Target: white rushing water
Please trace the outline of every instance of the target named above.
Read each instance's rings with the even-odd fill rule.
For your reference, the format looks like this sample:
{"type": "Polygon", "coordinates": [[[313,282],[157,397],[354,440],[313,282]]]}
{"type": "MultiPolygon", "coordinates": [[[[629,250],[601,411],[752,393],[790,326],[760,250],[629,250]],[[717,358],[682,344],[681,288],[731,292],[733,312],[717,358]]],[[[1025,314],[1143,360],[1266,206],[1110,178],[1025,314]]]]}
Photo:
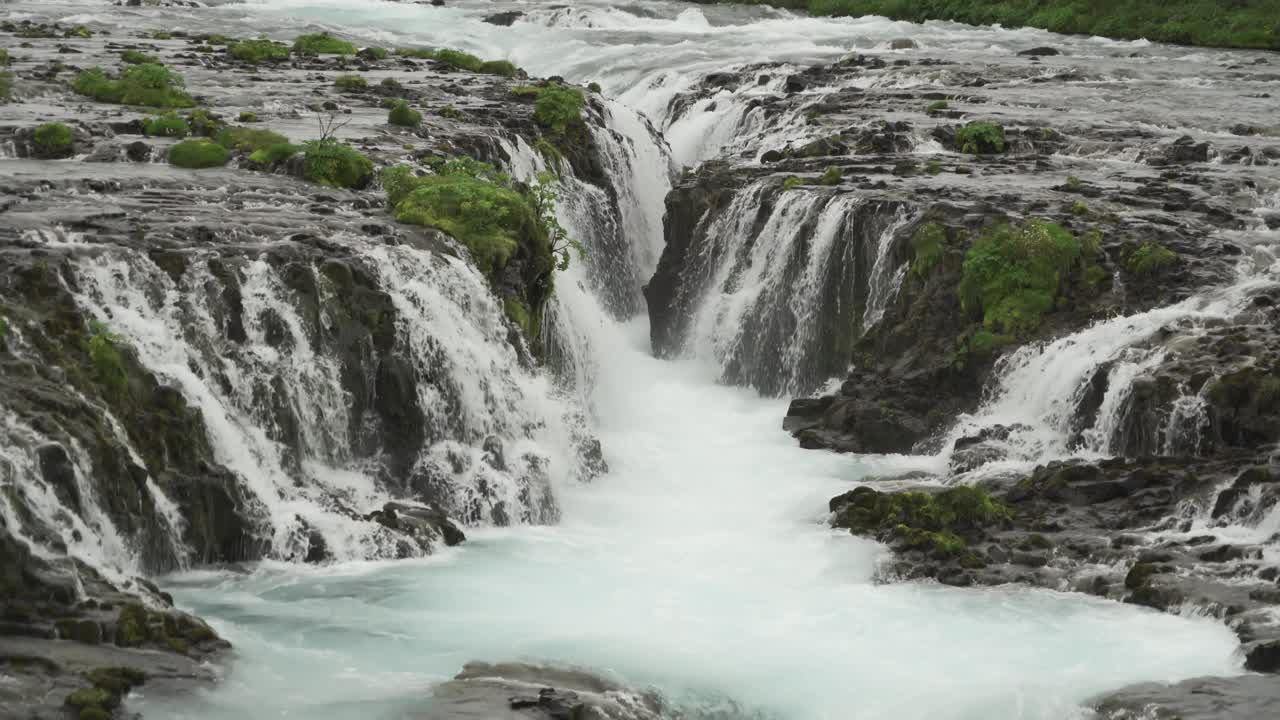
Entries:
{"type": "MultiPolygon", "coordinates": [[[[524,473],[487,467],[479,443],[495,434],[542,468],[559,507],[558,524],[492,528],[482,511],[463,546],[409,561],[374,561],[384,537],[319,502],[308,486],[368,507],[388,497],[346,454],[346,405],[327,359],[310,353],[266,263],[250,265],[245,286],[247,333],[261,335],[256,309],[275,308],[294,337],[293,352],[264,353],[222,364],[218,348],[201,348],[178,337],[199,288],[178,288],[142,258],[113,257],[81,270],[85,298],[133,343],[144,363],[181,390],[204,414],[217,458],[249,479],[272,524],[273,559],[250,568],[197,571],[165,579],[181,605],[208,619],[237,649],[222,682],[192,698],[144,687],[131,703],[148,717],[205,720],[237,718],[411,718],[429,703],[430,689],[471,661],[531,659],[582,665],[635,685],[656,687],[692,716],[827,719],[1068,720],[1095,694],[1130,683],[1239,672],[1235,636],[1215,620],[1177,617],[1083,596],[1017,588],[961,590],[928,584],[876,584],[873,575],[883,547],[826,528],[826,501],[868,475],[936,466],[940,458],[860,458],[800,450],[780,426],[784,402],[717,383],[724,353],[753,340],[740,331],[755,301],[794,302],[798,325],[786,346],[789,353],[812,339],[815,294],[791,293],[774,273],[795,236],[782,211],[814,220],[816,245],[801,262],[800,291],[811,291],[841,224],[861,200],[795,192],[776,211],[735,290],[709,299],[695,323],[693,357],[667,362],[651,357],[644,317],[625,320],[599,296],[603,282],[642,282],[651,275],[661,247],[661,213],[673,166],[692,165],[729,148],[771,146],[806,133],[765,125],[746,103],[779,79],[731,92],[673,117],[670,101],[708,72],[765,60],[805,64],[906,36],[962,57],[1045,43],[1047,33],[862,19],[809,19],[765,8],[699,8],[668,3],[448,1],[444,7],[370,0],[253,0],[191,12],[192,24],[215,23],[226,35],[265,33],[283,38],[320,27],[384,46],[439,45],[512,60],[534,74],[601,82],[609,98],[613,137],[603,141],[624,208],[615,227],[631,252],[614,276],[580,262],[559,278],[549,320],[611,472],[584,484],[568,463],[570,400],[520,366],[504,335],[500,310],[473,269],[406,248],[362,248],[389,286],[417,364],[442,363],[462,402],[457,412],[443,411],[437,397],[420,398],[453,438],[426,449],[418,462],[446,467],[462,455],[458,492],[465,495],[479,478],[515,505],[524,473]],[[314,392],[295,399],[308,455],[302,487],[255,413],[251,375],[219,386],[215,377],[247,368],[264,377],[279,372],[314,392]],[[300,523],[323,530],[339,563],[318,567],[295,564],[300,523]],[[483,16],[509,9],[528,13],[511,28],[485,24],[483,16]],[[653,141],[642,117],[664,132],[669,154],[653,141]],[[143,296],[138,272],[162,293],[143,296]]],[[[1244,297],[1241,286],[1137,317],[1108,321],[1046,349],[1030,349],[1009,359],[1000,390],[972,424],[1025,423],[1021,460],[1065,453],[1065,408],[1100,363],[1117,359],[1162,324],[1224,318],[1244,297]]],[[[894,224],[860,267],[870,278],[863,324],[878,322],[906,271],[887,260],[894,224]]],[[[564,223],[587,243],[606,243],[589,190],[579,187],[561,206],[564,223]]],[[[1099,39],[1054,39],[1084,54],[1131,46],[1099,39]]],[[[95,559],[122,554],[104,528],[97,545],[71,548],[95,559]]],[[[528,176],[542,161],[521,145],[511,172],[528,176]]],[[[1136,372],[1150,356],[1135,351],[1111,372],[1136,372]]],[[[28,429],[5,424],[0,441],[17,443],[28,429]]],[[[742,228],[725,227],[725,242],[740,248],[742,228]]],[[[747,188],[738,195],[743,223],[753,200],[747,188]]],[[[1107,451],[1105,427],[1090,450],[1107,451]]],[[[1188,399],[1186,423],[1195,424],[1195,403],[1188,399]]]]}

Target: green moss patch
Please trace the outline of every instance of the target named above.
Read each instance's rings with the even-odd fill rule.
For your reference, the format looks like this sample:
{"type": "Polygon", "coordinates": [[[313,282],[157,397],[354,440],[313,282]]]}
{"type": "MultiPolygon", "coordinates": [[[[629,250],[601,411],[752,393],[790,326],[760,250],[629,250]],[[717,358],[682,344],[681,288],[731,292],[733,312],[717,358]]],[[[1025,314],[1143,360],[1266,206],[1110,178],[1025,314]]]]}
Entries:
{"type": "Polygon", "coordinates": [[[73,133],[70,127],[63,123],[57,122],[43,124],[37,127],[32,136],[33,141],[39,149],[41,154],[46,157],[63,157],[72,155],[73,141],[73,133]]]}
{"type": "Polygon", "coordinates": [[[121,60],[127,64],[161,64],[160,60],[152,56],[146,54],[140,51],[131,49],[121,52],[121,60]]]}
{"type": "Polygon", "coordinates": [[[1127,270],[1135,275],[1145,278],[1153,277],[1178,264],[1179,255],[1160,244],[1155,242],[1146,242],[1124,255],[1124,265],[1127,270]]]}
{"type": "Polygon", "coordinates": [[[464,244],[470,250],[480,269],[489,272],[506,263],[514,252],[522,236],[539,233],[538,220],[526,198],[511,187],[464,173],[452,173],[418,178],[412,190],[396,205],[395,216],[401,222],[438,228],[464,244]]]}
{"type": "Polygon", "coordinates": [[[273,166],[286,160],[305,150],[302,146],[286,143],[273,145],[253,151],[247,159],[252,163],[262,166],[273,166]]]}
{"type": "Polygon", "coordinates": [[[422,117],[421,113],[413,109],[404,101],[398,101],[391,109],[388,116],[388,122],[393,125],[413,128],[421,125],[422,117]]]}
{"type": "Polygon", "coordinates": [[[190,128],[186,119],[180,116],[176,112],[171,111],[148,119],[144,123],[144,134],[153,137],[162,137],[185,138],[190,132],[190,128]]]}
{"type": "Polygon", "coordinates": [[[181,77],[162,65],[148,63],[128,66],[117,79],[109,78],[101,68],[95,68],[81,73],[72,83],[72,88],[78,93],[102,102],[129,105],[168,108],[192,107],[196,103],[184,90],[184,82],[181,77]]]}
{"type": "Polygon", "coordinates": [[[911,265],[911,272],[918,277],[926,277],[942,258],[945,252],[944,247],[946,240],[946,229],[937,222],[928,222],[918,227],[910,238],[910,242],[914,255],[911,265]]]}
{"type": "Polygon", "coordinates": [[[247,153],[252,153],[269,148],[289,144],[288,138],[278,133],[264,129],[241,127],[228,127],[221,130],[217,136],[217,143],[229,149],[247,153]]]}
{"type": "Polygon", "coordinates": [[[581,114],[585,100],[581,90],[552,82],[539,90],[535,102],[534,119],[543,127],[553,132],[563,134],[572,126],[583,123],[581,114]]]}
{"type": "Polygon", "coordinates": [[[967,538],[974,538],[1005,522],[1010,516],[1009,509],[980,488],[965,486],[952,487],[935,494],[916,491],[885,493],[863,486],[832,501],[836,505],[832,526],[848,529],[853,533],[895,543],[901,549],[925,551],[940,559],[959,559],[963,562],[980,560],[968,550],[967,538]]]}
{"type": "Polygon", "coordinates": [[[341,90],[348,91],[356,91],[368,88],[368,82],[364,77],[357,75],[343,75],[335,78],[334,85],[341,90]]]}

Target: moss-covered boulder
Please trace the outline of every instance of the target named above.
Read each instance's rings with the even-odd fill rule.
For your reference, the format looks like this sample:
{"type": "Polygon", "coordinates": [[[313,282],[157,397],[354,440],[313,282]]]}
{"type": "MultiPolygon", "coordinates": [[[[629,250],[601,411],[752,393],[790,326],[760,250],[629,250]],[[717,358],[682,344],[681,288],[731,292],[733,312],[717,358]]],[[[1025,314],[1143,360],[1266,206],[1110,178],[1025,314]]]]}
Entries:
{"type": "Polygon", "coordinates": [[[58,159],[71,157],[74,153],[74,134],[69,126],[60,122],[52,122],[40,125],[33,132],[31,138],[35,156],[46,159],[58,159]]]}

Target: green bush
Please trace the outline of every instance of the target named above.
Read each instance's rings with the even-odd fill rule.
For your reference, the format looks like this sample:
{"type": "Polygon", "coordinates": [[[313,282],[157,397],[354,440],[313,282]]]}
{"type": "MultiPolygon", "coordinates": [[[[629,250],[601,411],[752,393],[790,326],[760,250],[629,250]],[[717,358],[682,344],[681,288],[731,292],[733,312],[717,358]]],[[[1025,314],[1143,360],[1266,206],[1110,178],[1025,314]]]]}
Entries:
{"type": "Polygon", "coordinates": [[[306,142],[303,147],[305,153],[304,176],[307,180],[331,187],[340,188],[363,189],[373,178],[373,164],[369,159],[352,148],[332,139],[306,142]]]}
{"type": "Polygon", "coordinates": [[[420,126],[422,118],[421,113],[413,109],[404,101],[400,101],[389,111],[388,122],[393,125],[405,127],[416,127],[420,126]]]}
{"type": "Polygon", "coordinates": [[[914,258],[911,264],[911,272],[921,278],[926,277],[942,258],[945,252],[946,232],[943,226],[935,222],[930,222],[919,226],[910,238],[910,243],[914,253],[914,258]]]}
{"type": "Polygon", "coordinates": [[[229,151],[223,146],[205,139],[197,140],[186,140],[175,145],[170,149],[168,157],[170,165],[188,169],[203,169],[223,166],[229,161],[229,151]]]}
{"type": "Polygon", "coordinates": [[[255,64],[287,60],[291,52],[289,46],[266,39],[243,40],[228,47],[228,53],[239,60],[255,64]]]}
{"type": "Polygon", "coordinates": [[[1004,152],[1005,147],[1005,138],[1003,128],[994,124],[982,122],[972,122],[959,129],[956,134],[955,141],[956,148],[962,153],[973,154],[992,154],[1004,152]]]}
{"type": "Polygon", "coordinates": [[[827,169],[819,179],[819,184],[826,186],[834,186],[840,184],[843,176],[842,171],[839,167],[832,166],[827,169]]]}
{"type": "Polygon", "coordinates": [[[229,149],[250,153],[276,146],[289,144],[288,138],[271,130],[242,127],[227,127],[219,132],[217,136],[217,143],[229,149]]]}
{"type": "Polygon", "coordinates": [[[241,111],[238,117],[238,121],[242,123],[253,123],[258,122],[258,118],[255,112],[248,111],[241,111]]]}
{"type": "Polygon", "coordinates": [[[431,55],[432,59],[454,68],[474,72],[480,72],[484,64],[482,60],[476,56],[462,51],[450,49],[441,49],[436,51],[431,55]]]}
{"type": "Polygon", "coordinates": [[[151,63],[128,66],[117,79],[110,79],[100,67],[83,72],[73,81],[72,86],[76,92],[106,103],[167,108],[192,107],[196,102],[183,90],[184,82],[180,76],[161,65],[151,63]]]}
{"type": "Polygon", "coordinates": [[[362,90],[368,87],[367,81],[364,77],[357,75],[343,75],[336,78],[334,83],[336,87],[345,91],[362,90]]]}
{"type": "Polygon", "coordinates": [[[282,143],[255,150],[249,155],[248,160],[252,163],[262,166],[273,166],[288,159],[297,154],[304,151],[304,147],[287,143],[282,143]]]}
{"type": "Polygon", "coordinates": [[[64,123],[56,122],[42,124],[37,127],[32,136],[33,141],[45,155],[69,155],[73,144],[73,134],[71,128],[64,123]]]}
{"type": "Polygon", "coordinates": [[[213,137],[224,128],[225,124],[220,117],[206,109],[200,108],[191,112],[186,120],[193,134],[206,137],[213,137]]]}
{"type": "Polygon", "coordinates": [[[387,58],[389,54],[386,49],[379,47],[370,47],[363,50],[366,54],[376,60],[383,60],[387,58]]]}
{"type": "Polygon", "coordinates": [[[123,342],[118,336],[110,332],[106,325],[98,321],[90,322],[88,337],[84,346],[94,367],[96,379],[112,393],[121,394],[127,386],[128,378],[123,359],[118,346],[123,342]]]}
{"type": "Polygon", "coordinates": [[[781,187],[782,192],[788,192],[797,188],[803,185],[803,181],[797,176],[789,176],[784,181],[781,187]]]}
{"type": "Polygon", "coordinates": [[[535,104],[534,119],[542,126],[554,132],[563,134],[573,125],[581,123],[581,113],[585,100],[583,94],[579,89],[552,83],[538,90],[535,104]]]}
{"type": "Polygon", "coordinates": [[[303,54],[316,55],[325,54],[354,55],[357,51],[353,44],[335,37],[326,32],[304,35],[296,38],[293,47],[293,51],[303,54]]]}
{"type": "Polygon", "coordinates": [[[381,180],[383,187],[387,194],[388,205],[393,208],[406,198],[418,185],[418,177],[411,167],[403,164],[386,168],[382,171],[381,180]]]}
{"type": "Polygon", "coordinates": [[[1126,268],[1132,273],[1140,277],[1151,277],[1176,264],[1179,258],[1178,254],[1155,242],[1145,242],[1139,247],[1126,255],[1124,262],[1126,268]]]}
{"type": "Polygon", "coordinates": [[[165,137],[184,138],[191,132],[187,120],[172,111],[144,120],[144,134],[151,137],[165,137]]]}
{"type": "Polygon", "coordinates": [[[587,86],[589,91],[595,94],[602,94],[602,88],[600,84],[596,82],[590,82],[587,86]]]}
{"type": "Polygon", "coordinates": [[[1054,223],[1032,219],[1016,227],[1004,224],[991,227],[977,239],[966,254],[959,291],[962,307],[969,313],[981,313],[984,329],[1023,337],[1037,328],[1043,314],[1054,307],[1062,281],[1082,254],[1082,244],[1068,230],[1054,223]]]}
{"type": "Polygon", "coordinates": [[[127,64],[161,64],[159,60],[154,57],[137,50],[130,49],[121,53],[121,60],[127,64]]]}
{"type": "Polygon", "coordinates": [[[926,109],[926,112],[931,115],[947,109],[949,106],[947,101],[943,100],[939,100],[929,104],[926,109]]]}

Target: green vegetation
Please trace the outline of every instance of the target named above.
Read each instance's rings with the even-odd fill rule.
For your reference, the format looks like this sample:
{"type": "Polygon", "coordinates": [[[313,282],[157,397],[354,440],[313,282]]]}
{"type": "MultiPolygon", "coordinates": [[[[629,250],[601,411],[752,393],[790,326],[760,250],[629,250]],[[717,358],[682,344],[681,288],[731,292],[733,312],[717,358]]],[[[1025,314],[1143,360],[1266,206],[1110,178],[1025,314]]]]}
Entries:
{"type": "Polygon", "coordinates": [[[485,61],[480,67],[479,72],[486,74],[495,75],[508,78],[513,78],[518,74],[519,70],[513,63],[505,60],[485,61]]]}
{"type": "Polygon", "coordinates": [[[923,278],[927,276],[943,257],[945,253],[946,231],[943,226],[935,222],[928,222],[918,227],[909,240],[914,253],[914,258],[911,264],[911,272],[918,277],[923,278]]]}
{"type": "Polygon", "coordinates": [[[411,108],[408,103],[402,100],[397,103],[391,109],[388,116],[388,122],[393,125],[404,127],[416,128],[421,125],[422,117],[421,113],[411,108]]]}
{"type": "Polygon", "coordinates": [[[289,141],[285,136],[266,129],[261,129],[242,127],[226,127],[217,134],[217,143],[227,148],[247,153],[254,153],[258,151],[277,146],[288,145],[289,141]]]}
{"type": "Polygon", "coordinates": [[[326,32],[304,35],[296,38],[293,47],[294,52],[311,55],[329,54],[346,55],[354,55],[357,51],[353,44],[335,37],[326,32]]]}
{"type": "Polygon", "coordinates": [[[1003,128],[998,125],[982,122],[972,122],[959,129],[955,137],[955,146],[960,152],[970,154],[994,154],[1003,152],[1005,148],[1005,138],[1003,128]]]}
{"type": "Polygon", "coordinates": [[[1007,28],[1034,27],[1062,33],[1074,33],[1125,39],[1145,38],[1154,41],[1206,46],[1251,48],[1280,50],[1280,0],[1236,0],[1232,2],[1213,0],[1002,0],[998,2],[983,0],[751,0],[776,6],[807,10],[818,15],[854,16],[877,15],[906,21],[946,20],[978,25],[1000,24],[1007,28]]]}
{"type": "Polygon", "coordinates": [[[590,82],[587,86],[589,91],[595,94],[602,94],[602,88],[600,84],[596,82],[590,82]]]}
{"type": "Polygon", "coordinates": [[[485,62],[478,57],[462,51],[451,49],[439,49],[432,55],[432,59],[454,68],[474,72],[480,72],[485,62]]]}
{"type": "Polygon", "coordinates": [[[364,77],[357,75],[343,75],[336,78],[334,82],[335,86],[344,91],[362,90],[368,88],[368,82],[364,77]]]}
{"type": "Polygon", "coordinates": [[[121,53],[121,60],[127,64],[161,64],[159,60],[154,57],[137,50],[130,49],[121,53]]]}
{"type": "Polygon", "coordinates": [[[173,146],[169,152],[168,158],[171,165],[187,169],[204,169],[223,166],[229,161],[229,151],[221,145],[205,139],[195,140],[186,140],[173,146]]]}
{"type": "Polygon", "coordinates": [[[839,185],[843,177],[842,170],[838,167],[832,166],[827,169],[819,179],[819,184],[826,186],[832,186],[839,185]]]}
{"type": "Polygon", "coordinates": [[[1090,211],[1088,205],[1082,201],[1078,200],[1072,204],[1070,211],[1072,214],[1081,216],[1089,214],[1090,211]]]}
{"type": "Polygon", "coordinates": [[[256,150],[251,153],[248,158],[249,162],[262,166],[273,166],[288,159],[297,154],[304,151],[303,147],[287,143],[283,143],[256,150]]]}
{"type": "Polygon", "coordinates": [[[1073,190],[1079,190],[1083,184],[1079,178],[1073,175],[1068,175],[1066,178],[1066,188],[1073,190]]]}
{"type": "Polygon", "coordinates": [[[781,187],[782,192],[788,192],[801,186],[803,182],[798,176],[789,176],[784,181],[781,187]]]}
{"type": "Polygon", "coordinates": [[[85,348],[94,367],[97,380],[111,393],[119,395],[126,389],[128,382],[127,372],[119,348],[123,341],[104,324],[98,321],[90,322],[88,337],[85,341],[85,348]]]}
{"type": "Polygon", "coordinates": [[[216,136],[225,126],[221,118],[207,109],[200,108],[190,112],[187,121],[193,134],[206,137],[216,136]]]}
{"type": "MultiPolygon", "coordinates": [[[[441,117],[457,121],[463,121],[464,117],[463,113],[451,105],[446,105],[438,110],[437,114],[441,117]]],[[[541,137],[538,142],[544,142],[541,137]]]]}
{"type": "Polygon", "coordinates": [[[401,87],[401,83],[395,78],[391,77],[386,77],[380,82],[381,86],[388,88],[397,89],[401,87]]]}
{"type": "Polygon", "coordinates": [[[519,74],[519,69],[513,64],[506,60],[484,61],[474,55],[462,51],[451,49],[440,49],[436,50],[413,48],[399,48],[394,53],[399,56],[437,61],[452,68],[477,73],[496,75],[510,78],[519,74]]]}
{"type": "Polygon", "coordinates": [[[228,47],[228,53],[241,61],[257,64],[287,60],[291,52],[289,46],[263,38],[262,39],[244,40],[236,43],[228,47]]]}
{"type": "Polygon", "coordinates": [[[43,154],[48,156],[69,155],[73,144],[73,133],[69,126],[59,122],[52,122],[39,125],[34,132],[32,138],[43,154]]]}
{"type": "Polygon", "coordinates": [[[8,71],[4,71],[0,73],[0,100],[8,100],[11,96],[14,78],[14,74],[8,71]]]}
{"type": "Polygon", "coordinates": [[[583,94],[579,89],[551,83],[539,90],[535,101],[534,118],[539,124],[555,133],[564,134],[571,126],[582,123],[581,113],[585,100],[583,94]]]}
{"type": "Polygon", "coordinates": [[[982,489],[968,486],[951,487],[935,494],[914,491],[885,494],[863,485],[842,498],[844,504],[837,509],[832,525],[848,529],[854,533],[894,542],[902,549],[924,551],[941,560],[956,559],[963,565],[981,566],[981,558],[968,550],[965,538],[980,534],[986,528],[1003,523],[1010,515],[1009,509],[982,489]]]}
{"type": "Polygon", "coordinates": [[[117,79],[110,79],[101,68],[95,68],[81,73],[72,83],[72,87],[76,92],[102,102],[129,105],[169,108],[192,107],[196,102],[183,90],[184,82],[181,77],[162,65],[148,63],[128,66],[117,79]]]}
{"type": "Polygon", "coordinates": [[[304,178],[312,182],[336,188],[363,189],[373,178],[373,164],[366,156],[330,137],[324,139],[305,143],[303,149],[305,153],[304,178]]]}
{"type": "Polygon", "coordinates": [[[947,109],[949,106],[947,101],[943,100],[939,100],[929,104],[926,109],[926,113],[931,115],[947,109]]]}
{"type": "Polygon", "coordinates": [[[1152,277],[1177,263],[1179,259],[1178,254],[1155,242],[1145,242],[1141,246],[1125,255],[1124,260],[1125,267],[1132,273],[1140,277],[1152,277]]]}
{"type": "Polygon", "coordinates": [[[238,121],[242,123],[253,123],[258,122],[258,118],[255,112],[248,111],[239,112],[238,121]]]}
{"type": "Polygon", "coordinates": [[[169,111],[163,114],[144,120],[144,134],[150,137],[165,137],[184,138],[189,134],[190,130],[187,120],[183,118],[173,111],[169,111]]]}
{"type": "Polygon", "coordinates": [[[74,708],[79,708],[100,707],[106,705],[112,701],[111,693],[103,689],[94,687],[92,688],[84,688],[74,691],[66,696],[65,700],[65,704],[74,708]]]}
{"type": "Polygon", "coordinates": [[[376,60],[384,60],[389,56],[389,52],[385,48],[377,47],[369,47],[363,51],[366,55],[376,60]]]}
{"type": "Polygon", "coordinates": [[[924,170],[926,173],[932,176],[940,174],[943,170],[942,163],[936,159],[931,159],[926,164],[924,170]]]}
{"type": "Polygon", "coordinates": [[[8,50],[4,48],[0,48],[0,67],[7,66],[10,64],[10,55],[8,50]]]}
{"type": "Polygon", "coordinates": [[[1025,336],[1039,326],[1042,315],[1054,307],[1062,282],[1073,266],[1085,253],[1081,242],[1060,225],[1032,218],[1017,226],[1002,224],[990,228],[978,237],[966,254],[959,291],[962,306],[967,313],[981,314],[984,330],[998,334],[1025,336]]]}

